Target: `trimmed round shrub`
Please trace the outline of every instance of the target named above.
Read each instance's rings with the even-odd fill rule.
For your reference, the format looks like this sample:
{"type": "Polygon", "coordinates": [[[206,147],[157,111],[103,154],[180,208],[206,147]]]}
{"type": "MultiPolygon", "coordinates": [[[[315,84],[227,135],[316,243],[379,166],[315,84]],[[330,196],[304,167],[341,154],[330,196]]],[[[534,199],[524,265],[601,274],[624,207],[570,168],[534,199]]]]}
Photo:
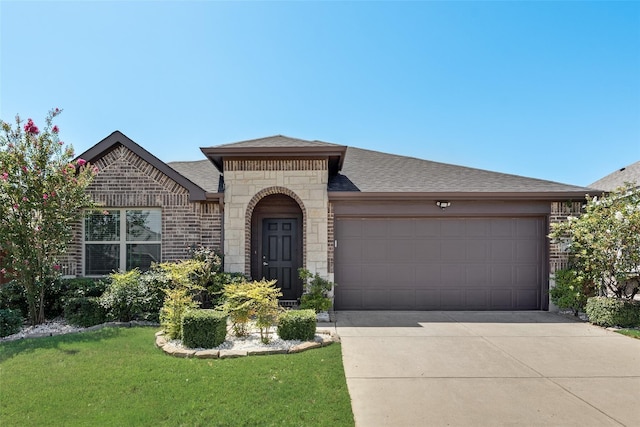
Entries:
{"type": "Polygon", "coordinates": [[[5,309],[0,309],[0,337],[4,337],[19,332],[23,324],[23,318],[21,313],[19,310],[5,309]]]}
{"type": "Polygon", "coordinates": [[[105,322],[107,317],[106,311],[103,306],[102,306],[98,297],[78,297],[76,298],[71,298],[66,301],[64,308],[64,317],[69,324],[82,327],[88,327],[100,324],[105,322]]]}
{"type": "Polygon", "coordinates": [[[588,299],[585,310],[590,322],[597,325],[605,327],[611,327],[615,326],[622,327],[631,327],[640,326],[640,303],[635,301],[604,297],[593,297],[588,299]]]}
{"type": "Polygon", "coordinates": [[[286,340],[297,340],[306,341],[313,340],[316,332],[316,312],[312,309],[305,309],[301,310],[289,310],[280,315],[277,332],[281,339],[286,340]]]}
{"type": "Polygon", "coordinates": [[[225,341],[227,330],[227,315],[222,312],[210,309],[199,309],[197,310],[188,310],[182,316],[181,326],[182,330],[182,341],[183,345],[189,348],[210,348],[217,347],[225,341]]]}

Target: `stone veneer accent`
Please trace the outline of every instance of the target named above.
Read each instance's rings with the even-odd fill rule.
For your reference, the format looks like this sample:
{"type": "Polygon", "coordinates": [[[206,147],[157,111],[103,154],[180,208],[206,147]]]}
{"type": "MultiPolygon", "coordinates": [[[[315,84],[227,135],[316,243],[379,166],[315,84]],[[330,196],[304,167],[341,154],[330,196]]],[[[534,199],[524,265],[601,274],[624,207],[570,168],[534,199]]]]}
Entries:
{"type": "MultiPolygon", "coordinates": [[[[136,154],[123,146],[119,146],[95,162],[99,172],[87,190],[97,204],[102,208],[162,208],[162,261],[173,261],[187,258],[189,246],[200,245],[217,250],[221,250],[222,222],[222,215],[219,202],[189,202],[189,192],[136,154]]],[[[70,247],[63,267],[63,274],[68,275],[81,275],[83,270],[82,263],[82,223],[75,227],[75,244],[70,247]]]]}
{"type": "Polygon", "coordinates": [[[251,218],[254,208],[261,199],[272,194],[285,194],[292,198],[299,204],[303,214],[303,266],[311,271],[333,280],[333,274],[329,275],[327,249],[328,207],[327,185],[328,181],[328,163],[326,159],[288,159],[268,160],[224,160],[225,195],[224,220],[225,227],[224,237],[225,271],[250,273],[250,264],[251,218]]]}

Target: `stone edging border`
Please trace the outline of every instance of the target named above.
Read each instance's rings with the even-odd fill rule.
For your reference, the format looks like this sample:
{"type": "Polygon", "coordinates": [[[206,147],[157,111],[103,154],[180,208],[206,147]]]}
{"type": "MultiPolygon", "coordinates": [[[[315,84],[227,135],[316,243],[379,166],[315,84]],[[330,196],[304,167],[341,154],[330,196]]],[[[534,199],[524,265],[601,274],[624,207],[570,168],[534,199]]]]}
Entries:
{"type": "Polygon", "coordinates": [[[165,331],[160,331],[155,334],[155,346],[163,350],[165,354],[180,358],[219,359],[235,358],[249,356],[279,354],[289,354],[298,353],[316,348],[325,347],[339,341],[338,335],[328,331],[317,331],[313,341],[306,341],[286,349],[275,349],[263,348],[252,350],[229,350],[225,349],[219,350],[215,349],[197,350],[177,347],[166,340],[165,331]]]}

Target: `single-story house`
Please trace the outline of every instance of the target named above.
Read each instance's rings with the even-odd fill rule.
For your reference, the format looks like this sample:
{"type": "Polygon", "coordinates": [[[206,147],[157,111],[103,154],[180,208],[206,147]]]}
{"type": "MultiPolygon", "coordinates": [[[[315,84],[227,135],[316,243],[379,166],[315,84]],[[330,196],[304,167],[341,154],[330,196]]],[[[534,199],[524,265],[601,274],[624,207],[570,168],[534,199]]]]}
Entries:
{"type": "Polygon", "coordinates": [[[79,156],[100,169],[88,190],[102,210],[87,212],[64,266],[67,275],[100,276],[117,269],[146,268],[151,262],[184,259],[190,246],[201,245],[223,252],[225,271],[242,272],[254,278],[277,279],[285,303],[297,301],[303,290],[296,269],[303,267],[335,282],[334,307],[338,310],[386,309],[415,310],[544,310],[549,308],[548,292],[551,273],[565,262],[563,252],[548,240],[549,225],[579,212],[588,188],[424,160],[324,142],[298,139],[280,135],[203,148],[204,159],[197,161],[164,163],[118,130],[79,156]]]}
{"type": "Polygon", "coordinates": [[[640,185],[640,161],[621,168],[598,180],[588,186],[591,188],[608,192],[623,186],[628,183],[640,185]]]}

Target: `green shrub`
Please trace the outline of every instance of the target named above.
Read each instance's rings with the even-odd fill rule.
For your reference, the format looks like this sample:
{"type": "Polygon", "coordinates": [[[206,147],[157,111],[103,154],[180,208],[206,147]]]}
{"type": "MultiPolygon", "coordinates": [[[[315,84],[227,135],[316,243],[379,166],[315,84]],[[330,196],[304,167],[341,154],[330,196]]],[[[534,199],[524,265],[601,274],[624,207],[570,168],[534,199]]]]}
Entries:
{"type": "Polygon", "coordinates": [[[309,271],[303,268],[298,269],[299,276],[304,282],[304,289],[305,291],[301,298],[300,308],[305,309],[312,309],[317,313],[322,311],[326,311],[330,308],[332,303],[328,295],[335,284],[323,278],[317,273],[313,274],[309,271]]]}
{"type": "Polygon", "coordinates": [[[198,308],[198,303],[194,301],[192,292],[188,289],[180,286],[179,288],[165,289],[166,297],[163,305],[160,311],[160,322],[166,334],[172,339],[182,339],[182,317],[185,312],[198,308]]]}
{"type": "Polygon", "coordinates": [[[89,297],[99,297],[105,292],[106,284],[102,279],[88,278],[60,278],[47,285],[45,289],[45,316],[48,318],[53,318],[64,315],[64,311],[66,303],[70,298],[89,297]]]}
{"type": "Polygon", "coordinates": [[[23,318],[21,313],[19,310],[5,309],[0,309],[0,337],[3,337],[17,333],[20,331],[23,324],[23,318]]]}
{"type": "Polygon", "coordinates": [[[28,312],[28,307],[24,287],[20,285],[15,281],[11,281],[0,286],[0,309],[10,309],[19,311],[23,317],[26,317],[28,312]]]}
{"type": "Polygon", "coordinates": [[[210,348],[217,347],[225,341],[227,329],[227,315],[223,312],[207,309],[201,309],[199,310],[188,310],[183,314],[181,323],[182,333],[182,341],[183,345],[189,348],[210,348]]]}
{"type": "Polygon", "coordinates": [[[562,309],[570,309],[576,317],[580,312],[584,310],[588,298],[595,295],[595,285],[591,282],[583,275],[578,273],[578,271],[573,269],[563,269],[555,272],[555,287],[549,291],[553,303],[562,309]]]}
{"type": "Polygon", "coordinates": [[[304,309],[300,310],[288,310],[281,314],[280,317],[277,331],[281,339],[286,340],[295,340],[308,341],[314,338],[316,330],[316,314],[314,310],[310,309],[304,309]]]}
{"type": "Polygon", "coordinates": [[[64,307],[64,316],[67,322],[70,324],[82,327],[88,327],[104,323],[107,319],[107,313],[101,302],[99,297],[74,297],[67,300],[64,307]]]}
{"type": "Polygon", "coordinates": [[[224,302],[221,309],[226,312],[231,320],[233,329],[236,336],[245,336],[249,334],[248,326],[250,320],[255,319],[256,325],[260,328],[261,340],[265,343],[269,341],[269,328],[277,322],[280,311],[278,298],[282,295],[280,289],[275,286],[276,280],[268,281],[264,280],[239,283],[233,283],[226,285],[223,292],[224,302]]]}
{"type": "Polygon", "coordinates": [[[158,321],[160,309],[162,306],[164,295],[162,289],[153,282],[144,280],[142,274],[137,268],[128,272],[122,273],[113,273],[109,275],[107,288],[100,299],[101,303],[106,310],[109,319],[118,321],[127,322],[133,320],[139,320],[158,321]]]}
{"type": "Polygon", "coordinates": [[[640,326],[640,303],[636,301],[625,300],[621,299],[604,297],[593,297],[588,299],[585,310],[590,322],[597,325],[605,327],[619,326],[620,327],[631,327],[640,326]]]}

